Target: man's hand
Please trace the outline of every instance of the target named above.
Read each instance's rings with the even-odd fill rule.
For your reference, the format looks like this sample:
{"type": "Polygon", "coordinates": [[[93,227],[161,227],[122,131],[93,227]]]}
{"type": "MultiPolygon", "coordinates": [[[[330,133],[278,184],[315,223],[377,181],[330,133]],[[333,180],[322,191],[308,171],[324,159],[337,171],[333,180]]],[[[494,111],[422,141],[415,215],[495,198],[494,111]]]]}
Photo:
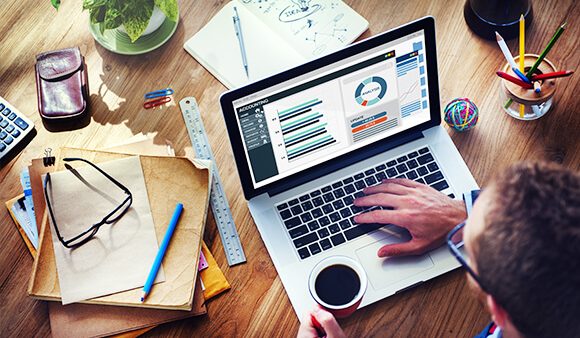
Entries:
{"type": "Polygon", "coordinates": [[[315,308],[312,312],[307,314],[303,319],[296,338],[316,338],[320,337],[335,338],[347,338],[332,314],[320,308],[315,308]],[[319,322],[316,324],[313,322],[315,321],[319,322]],[[325,332],[318,332],[321,330],[325,332]],[[320,327],[316,327],[320,324],[320,327]]]}
{"type": "Polygon", "coordinates": [[[362,191],[367,195],[354,200],[354,205],[362,207],[381,206],[394,208],[391,210],[375,210],[361,214],[355,217],[356,223],[370,223],[393,224],[407,229],[412,236],[412,240],[407,242],[386,245],[379,249],[378,257],[388,257],[410,255],[418,255],[435,248],[443,244],[447,233],[455,226],[467,218],[464,202],[452,199],[429,186],[406,179],[384,179],[382,184],[366,188],[362,191]]]}

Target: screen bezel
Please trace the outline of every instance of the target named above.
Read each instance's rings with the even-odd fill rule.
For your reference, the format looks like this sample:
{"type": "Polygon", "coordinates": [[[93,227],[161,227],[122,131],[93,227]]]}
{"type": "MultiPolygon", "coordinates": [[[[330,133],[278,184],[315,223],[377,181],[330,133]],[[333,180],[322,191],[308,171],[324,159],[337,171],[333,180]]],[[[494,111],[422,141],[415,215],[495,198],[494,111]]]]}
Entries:
{"type": "Polygon", "coordinates": [[[304,183],[392,148],[394,141],[408,139],[426,129],[439,125],[441,121],[436,49],[435,22],[433,16],[428,16],[358,42],[328,55],[239,88],[223,93],[220,97],[220,102],[244,194],[246,200],[267,192],[278,191],[285,187],[293,187],[304,183]],[[233,106],[234,101],[273,86],[314,71],[322,67],[332,64],[408,35],[424,29],[429,97],[430,120],[356,150],[357,156],[352,156],[352,151],[304,170],[258,188],[254,188],[246,153],[237,121],[237,116],[233,106]]]}

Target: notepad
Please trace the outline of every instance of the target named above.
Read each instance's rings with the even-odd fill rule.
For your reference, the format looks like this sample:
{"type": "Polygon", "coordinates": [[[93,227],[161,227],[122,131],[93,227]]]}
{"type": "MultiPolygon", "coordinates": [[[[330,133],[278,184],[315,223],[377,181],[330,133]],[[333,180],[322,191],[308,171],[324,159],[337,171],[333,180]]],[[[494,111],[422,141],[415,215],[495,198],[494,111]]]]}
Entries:
{"type": "MultiPolygon", "coordinates": [[[[61,244],[54,229],[55,225],[50,217],[53,244],[63,305],[137,288],[143,286],[158,250],[157,240],[141,163],[139,157],[134,156],[100,163],[99,168],[127,187],[132,194],[132,204],[125,214],[116,222],[103,225],[91,240],[79,247],[67,248],[61,244]]],[[[46,188],[50,197],[54,217],[64,238],[71,238],[106,216],[126,198],[126,194],[108,178],[90,166],[86,165],[78,168],[51,173],[51,186],[46,188]]],[[[164,272],[160,271],[158,283],[165,281],[164,272]]]]}
{"type": "Polygon", "coordinates": [[[280,0],[258,1],[234,0],[225,5],[204,27],[184,44],[184,48],[204,67],[229,89],[236,88],[257,80],[294,67],[306,62],[340,49],[353,41],[368,28],[368,22],[351,8],[339,0],[320,0],[300,1],[280,0]],[[234,5],[237,9],[240,19],[247,57],[249,79],[245,72],[239,45],[233,23],[234,5]]]}

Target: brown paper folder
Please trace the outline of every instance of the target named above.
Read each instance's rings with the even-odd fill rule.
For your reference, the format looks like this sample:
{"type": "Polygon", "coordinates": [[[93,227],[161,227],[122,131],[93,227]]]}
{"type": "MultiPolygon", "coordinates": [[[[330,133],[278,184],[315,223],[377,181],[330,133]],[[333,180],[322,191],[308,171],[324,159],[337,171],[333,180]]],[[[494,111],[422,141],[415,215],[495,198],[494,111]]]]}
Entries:
{"type": "MultiPolygon", "coordinates": [[[[209,199],[210,176],[207,168],[198,168],[187,158],[158,156],[139,156],[143,171],[158,241],[161,242],[177,202],[183,203],[184,211],[174,233],[163,262],[166,278],[166,282],[155,284],[145,303],[140,303],[141,289],[136,289],[88,300],[82,303],[155,308],[191,311],[198,263],[209,199]]],[[[60,300],[60,293],[50,227],[45,213],[43,219],[38,253],[34,264],[28,291],[33,298],[56,301],[60,300]]],[[[62,148],[59,157],[80,157],[96,163],[128,157],[133,155],[69,148],[62,148]]],[[[62,170],[65,166],[57,160],[56,170],[62,170]]]]}
{"type": "Polygon", "coordinates": [[[182,311],[119,307],[87,304],[70,304],[64,306],[57,302],[49,302],[49,314],[52,336],[56,338],[73,337],[78,338],[107,336],[144,328],[190,317],[205,314],[206,310],[199,280],[197,280],[193,307],[192,311],[182,311]]]}

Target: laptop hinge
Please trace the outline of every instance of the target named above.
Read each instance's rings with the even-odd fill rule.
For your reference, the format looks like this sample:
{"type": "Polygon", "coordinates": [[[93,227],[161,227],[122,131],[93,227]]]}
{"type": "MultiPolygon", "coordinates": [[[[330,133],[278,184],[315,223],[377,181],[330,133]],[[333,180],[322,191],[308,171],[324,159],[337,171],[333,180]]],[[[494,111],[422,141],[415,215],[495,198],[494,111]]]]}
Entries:
{"type": "Polygon", "coordinates": [[[371,145],[370,150],[362,152],[357,150],[339,157],[331,160],[309,171],[308,174],[303,174],[296,178],[272,188],[268,191],[268,195],[272,197],[283,192],[331,173],[366,159],[397,147],[424,137],[422,130],[400,137],[398,137],[394,140],[385,144],[381,147],[379,147],[373,149],[371,145]]]}

